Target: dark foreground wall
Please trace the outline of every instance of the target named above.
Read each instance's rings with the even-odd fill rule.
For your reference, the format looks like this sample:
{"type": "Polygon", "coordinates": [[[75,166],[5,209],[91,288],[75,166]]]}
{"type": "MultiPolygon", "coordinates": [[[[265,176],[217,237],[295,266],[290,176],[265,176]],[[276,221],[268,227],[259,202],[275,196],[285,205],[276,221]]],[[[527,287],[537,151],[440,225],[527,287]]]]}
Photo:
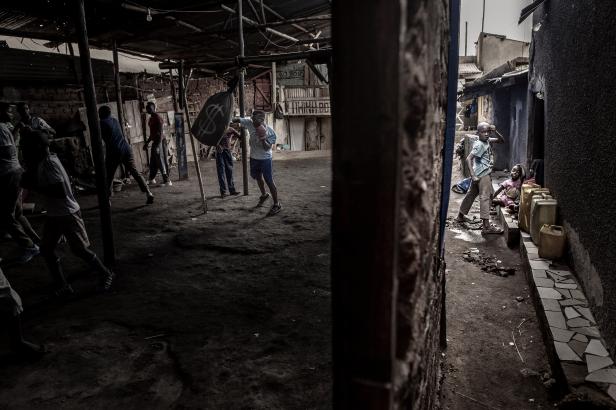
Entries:
{"type": "Polygon", "coordinates": [[[560,206],[561,215],[568,230],[574,267],[593,306],[593,312],[598,320],[612,354],[616,354],[616,207],[616,67],[616,30],[613,25],[616,14],[616,2],[583,0],[573,2],[568,0],[551,0],[534,14],[534,26],[539,29],[534,33],[532,58],[531,90],[545,94],[546,119],[545,130],[545,163],[546,185],[553,190],[560,206]]]}
{"type": "Polygon", "coordinates": [[[444,266],[438,261],[438,212],[440,203],[448,41],[448,1],[375,1],[358,3],[348,0],[332,2],[334,51],[332,76],[333,162],[332,275],[334,327],[334,400],[336,408],[361,409],[434,409],[437,404],[441,354],[439,343],[442,336],[443,282],[444,266]]]}

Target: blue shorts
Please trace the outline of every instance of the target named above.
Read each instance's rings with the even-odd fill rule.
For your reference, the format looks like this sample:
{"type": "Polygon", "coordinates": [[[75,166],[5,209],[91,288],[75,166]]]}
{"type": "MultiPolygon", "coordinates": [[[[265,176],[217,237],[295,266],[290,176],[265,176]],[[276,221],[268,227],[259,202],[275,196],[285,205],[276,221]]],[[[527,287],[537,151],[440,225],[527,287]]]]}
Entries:
{"type": "Polygon", "coordinates": [[[250,174],[253,179],[258,179],[262,176],[264,180],[268,183],[273,183],[272,158],[262,160],[258,159],[250,158],[250,174]]]}

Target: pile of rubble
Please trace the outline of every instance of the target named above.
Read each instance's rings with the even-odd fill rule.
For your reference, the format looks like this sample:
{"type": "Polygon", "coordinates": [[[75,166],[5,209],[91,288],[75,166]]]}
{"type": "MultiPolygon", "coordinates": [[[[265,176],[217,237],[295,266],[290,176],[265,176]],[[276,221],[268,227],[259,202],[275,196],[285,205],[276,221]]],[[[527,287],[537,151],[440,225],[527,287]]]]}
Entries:
{"type": "Polygon", "coordinates": [[[482,255],[478,248],[470,248],[469,250],[463,253],[463,259],[468,262],[472,263],[481,267],[481,270],[498,276],[505,277],[515,274],[516,269],[511,267],[507,267],[502,264],[501,260],[499,260],[494,256],[482,255]]]}

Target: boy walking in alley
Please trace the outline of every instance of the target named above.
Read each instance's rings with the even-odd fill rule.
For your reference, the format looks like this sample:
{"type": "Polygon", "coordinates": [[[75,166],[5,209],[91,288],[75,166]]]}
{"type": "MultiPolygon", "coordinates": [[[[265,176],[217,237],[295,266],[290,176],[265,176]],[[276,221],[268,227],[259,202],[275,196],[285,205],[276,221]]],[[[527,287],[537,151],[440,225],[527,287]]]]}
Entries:
{"type": "Polygon", "coordinates": [[[152,142],[152,145],[150,153],[150,161],[149,184],[156,184],[155,178],[159,170],[163,179],[163,184],[169,186],[173,185],[168,176],[168,169],[166,159],[166,145],[163,134],[163,122],[159,115],[156,112],[156,106],[154,102],[148,102],[146,105],[146,110],[150,117],[148,124],[150,131],[150,135],[144,146],[144,150],[147,151],[149,143],[152,142]]]}
{"type": "Polygon", "coordinates": [[[84,222],[81,216],[80,207],[74,197],[68,176],[57,156],[49,152],[49,142],[47,136],[39,131],[34,131],[25,134],[22,139],[22,151],[26,166],[26,173],[23,180],[23,184],[26,188],[34,190],[41,194],[47,211],[41,243],[41,253],[44,257],[55,286],[54,294],[60,298],[74,294],[72,287],[67,282],[62,270],[60,260],[55,251],[61,236],[65,237],[73,253],[85,262],[98,273],[100,280],[100,288],[105,291],[110,289],[114,275],[99,259],[96,254],[89,249],[90,245],[84,222]]]}
{"type": "Polygon", "coordinates": [[[20,182],[23,171],[19,163],[17,150],[11,128],[11,121],[12,117],[11,108],[8,103],[0,103],[0,230],[8,233],[21,249],[21,254],[18,258],[18,262],[26,263],[39,253],[39,247],[33,243],[33,239],[25,232],[32,232],[31,235],[36,235],[21,212],[19,201],[20,182]]]}
{"type": "Polygon", "coordinates": [[[106,160],[107,181],[110,188],[110,195],[114,176],[118,165],[122,164],[127,172],[136,180],[142,192],[146,193],[146,204],[152,204],[154,201],[154,197],[141,174],[137,171],[132,150],[125,138],[120,125],[117,119],[111,116],[111,108],[105,105],[99,108],[99,114],[102,137],[105,143],[106,153],[105,162],[106,160]]]}
{"type": "Polygon", "coordinates": [[[268,216],[274,215],[280,212],[282,208],[278,196],[277,188],[273,179],[272,154],[272,148],[276,141],[276,135],[273,129],[265,124],[265,112],[256,109],[252,114],[251,118],[240,117],[233,120],[233,122],[239,122],[249,133],[250,157],[250,174],[252,178],[256,179],[261,195],[257,206],[262,206],[271,195],[265,191],[265,184],[267,184],[273,200],[273,204],[268,213],[268,216]]]}
{"type": "Polygon", "coordinates": [[[479,196],[480,202],[480,217],[483,223],[482,234],[499,234],[503,232],[502,228],[496,226],[490,223],[489,215],[493,189],[492,187],[491,176],[493,164],[492,151],[490,143],[495,142],[500,143],[505,142],[500,134],[498,138],[490,138],[490,132],[495,131],[495,127],[485,122],[480,122],[477,128],[478,138],[474,143],[471,152],[466,159],[467,164],[471,174],[472,182],[470,187],[464,198],[460,207],[457,219],[460,223],[469,221],[467,215],[476,197],[479,196]]]}
{"type": "Polygon", "coordinates": [[[216,165],[221,197],[223,199],[226,195],[226,189],[228,188],[230,195],[239,195],[235,188],[233,178],[233,157],[231,151],[231,147],[232,141],[241,135],[234,129],[229,127],[221,139],[216,148],[216,165]]]}

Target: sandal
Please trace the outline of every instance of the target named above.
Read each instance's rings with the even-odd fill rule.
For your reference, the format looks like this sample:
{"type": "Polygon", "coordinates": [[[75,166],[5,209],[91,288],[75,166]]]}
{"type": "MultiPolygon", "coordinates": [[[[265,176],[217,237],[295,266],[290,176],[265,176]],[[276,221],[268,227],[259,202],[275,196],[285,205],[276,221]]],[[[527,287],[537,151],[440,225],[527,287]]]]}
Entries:
{"type": "Polygon", "coordinates": [[[260,195],[259,201],[257,205],[257,207],[261,207],[267,200],[270,196],[270,195],[271,194],[267,193],[261,196],[260,195]]]}
{"type": "Polygon", "coordinates": [[[482,230],[482,234],[501,234],[505,231],[503,229],[493,224],[489,224],[491,225],[487,228],[483,228],[482,230]]]}
{"type": "Polygon", "coordinates": [[[273,205],[267,215],[268,216],[272,216],[280,212],[282,208],[280,202],[277,202],[279,203],[273,205]]]}

